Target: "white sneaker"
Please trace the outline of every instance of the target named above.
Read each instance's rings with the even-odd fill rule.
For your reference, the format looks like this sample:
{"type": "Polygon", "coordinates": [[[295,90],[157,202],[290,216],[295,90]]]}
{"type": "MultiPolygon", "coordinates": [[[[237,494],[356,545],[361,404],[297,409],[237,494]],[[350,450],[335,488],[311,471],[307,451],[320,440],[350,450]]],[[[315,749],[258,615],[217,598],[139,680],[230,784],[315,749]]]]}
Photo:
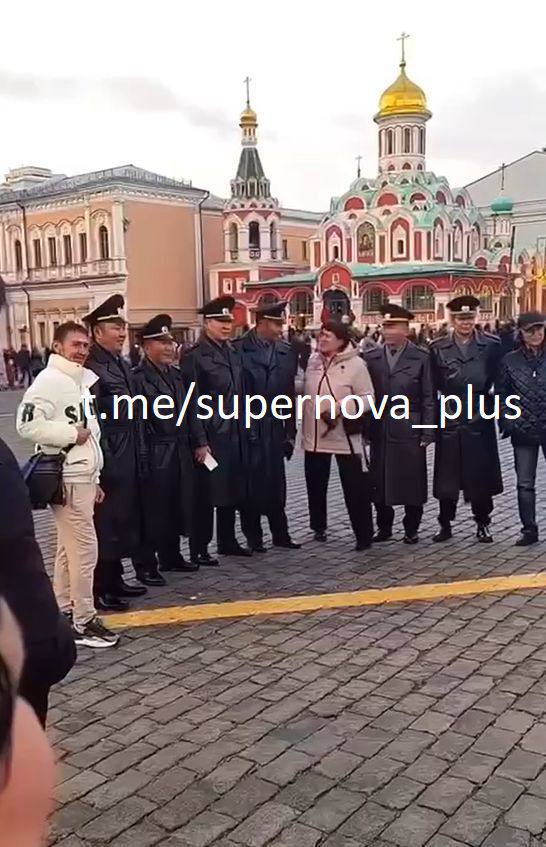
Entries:
{"type": "Polygon", "coordinates": [[[78,629],[74,626],[73,630],[75,643],[80,646],[85,646],[93,648],[105,648],[117,646],[119,642],[119,636],[106,628],[98,617],[95,617],[85,625],[83,629],[78,629]]]}

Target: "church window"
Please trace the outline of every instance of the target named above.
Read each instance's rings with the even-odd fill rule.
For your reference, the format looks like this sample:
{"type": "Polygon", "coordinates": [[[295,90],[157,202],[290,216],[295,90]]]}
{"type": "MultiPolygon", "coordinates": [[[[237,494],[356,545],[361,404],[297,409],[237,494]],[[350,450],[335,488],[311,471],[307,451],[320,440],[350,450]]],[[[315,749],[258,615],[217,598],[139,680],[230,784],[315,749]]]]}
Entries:
{"type": "Polygon", "coordinates": [[[256,221],[251,221],[249,225],[249,245],[250,249],[260,249],[260,232],[259,223],[256,221]]]}
{"type": "Polygon", "coordinates": [[[425,130],[422,126],[420,129],[419,127],[419,153],[424,155],[425,151],[425,130]]]}
{"type": "Polygon", "coordinates": [[[479,295],[481,311],[488,312],[493,312],[493,294],[490,288],[485,288],[479,295]]]}
{"type": "Polygon", "coordinates": [[[276,222],[272,221],[270,224],[270,245],[272,259],[277,257],[277,229],[276,222]]]}
{"type": "Polygon", "coordinates": [[[57,254],[56,243],[56,239],[54,236],[48,238],[49,263],[52,267],[53,266],[57,265],[57,254]]]}
{"type": "Polygon", "coordinates": [[[393,234],[393,244],[394,258],[405,258],[407,250],[406,246],[407,244],[407,238],[405,229],[400,225],[395,227],[393,234]]]}
{"type": "Polygon", "coordinates": [[[236,222],[231,222],[229,229],[229,247],[231,258],[234,262],[238,257],[238,228],[236,222]]]}
{"type": "Polygon", "coordinates": [[[440,204],[445,205],[446,203],[446,199],[445,195],[442,191],[438,191],[436,194],[436,201],[440,204]]]}
{"type": "Polygon", "coordinates": [[[403,307],[411,311],[434,311],[434,292],[430,285],[412,285],[404,292],[403,299],[403,307]]]}
{"type": "Polygon", "coordinates": [[[305,240],[301,242],[302,254],[302,260],[304,261],[308,261],[308,242],[305,240]]]}
{"type": "Polygon", "coordinates": [[[434,230],[434,258],[443,258],[443,231],[441,226],[438,222],[434,230]]]}
{"type": "Polygon", "coordinates": [[[463,240],[462,231],[460,225],[456,225],[454,231],[453,239],[454,259],[462,259],[462,244],[463,240]]]}
{"type": "Polygon", "coordinates": [[[340,259],[339,258],[339,247],[338,245],[334,245],[333,248],[333,256],[334,260],[340,259]]]}
{"type": "Polygon", "coordinates": [[[34,264],[35,268],[42,268],[42,261],[41,242],[39,238],[35,238],[33,241],[34,260],[34,264]]]}
{"type": "Polygon", "coordinates": [[[70,234],[66,234],[63,236],[64,256],[66,265],[72,265],[72,240],[70,234]]]}
{"type": "Polygon", "coordinates": [[[411,130],[408,126],[404,130],[403,140],[404,138],[403,147],[403,152],[408,153],[412,152],[411,135],[412,135],[411,130]]]}
{"type": "Polygon", "coordinates": [[[403,239],[398,239],[397,242],[397,249],[398,255],[403,255],[404,251],[405,244],[403,239]]]}
{"type": "Polygon", "coordinates": [[[79,242],[80,262],[84,264],[87,260],[87,235],[84,231],[79,234],[79,242]]]}
{"type": "Polygon", "coordinates": [[[283,239],[282,243],[283,259],[286,260],[288,259],[288,241],[287,239],[283,239]]]}
{"type": "Polygon", "coordinates": [[[100,258],[104,260],[110,258],[109,247],[109,235],[106,226],[102,225],[99,229],[99,246],[100,258]]]}
{"type": "Polygon", "coordinates": [[[229,279],[225,279],[224,282],[224,291],[227,295],[232,293],[232,281],[229,279]]]}
{"type": "Polygon", "coordinates": [[[392,129],[388,129],[386,133],[387,145],[387,155],[392,155],[394,151],[394,134],[392,129]]]}
{"type": "Polygon", "coordinates": [[[295,316],[302,315],[308,317],[313,315],[313,299],[309,292],[303,292],[299,291],[290,299],[289,306],[290,315],[295,316]]]}
{"type": "Polygon", "coordinates": [[[420,164],[417,165],[417,170],[421,171],[423,170],[423,166],[420,164]]]}
{"type": "Polygon", "coordinates": [[[373,287],[365,290],[363,296],[363,304],[362,309],[363,313],[371,313],[378,312],[382,304],[388,301],[387,293],[381,288],[377,287],[373,287]]]}
{"type": "Polygon", "coordinates": [[[16,271],[22,271],[23,262],[22,259],[22,248],[21,243],[19,239],[14,241],[15,263],[16,271]]]}

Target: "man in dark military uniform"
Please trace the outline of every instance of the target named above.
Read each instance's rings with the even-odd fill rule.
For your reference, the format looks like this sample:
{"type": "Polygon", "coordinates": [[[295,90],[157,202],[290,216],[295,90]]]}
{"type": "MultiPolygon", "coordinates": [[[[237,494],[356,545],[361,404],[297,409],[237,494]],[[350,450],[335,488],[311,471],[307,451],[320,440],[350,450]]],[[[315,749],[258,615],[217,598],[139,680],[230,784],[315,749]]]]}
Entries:
{"type": "Polygon", "coordinates": [[[98,562],[95,572],[95,602],[97,609],[108,611],[125,610],[128,603],[121,598],[139,596],[147,592],[143,585],[129,585],[123,579],[122,558],[133,554],[138,548],[142,538],[140,491],[140,475],[144,472],[146,459],[141,420],[131,420],[128,403],[119,403],[116,418],[114,414],[114,396],[128,395],[133,397],[137,394],[131,370],[120,354],[126,337],[126,323],[121,311],[124,306],[124,298],[117,293],[109,298],[83,319],[90,328],[93,343],[86,364],[99,378],[92,388],[96,401],[98,418],[101,426],[101,447],[105,458],[100,483],[106,498],[95,510],[95,519],[99,548],[98,562]]]}
{"type": "Polygon", "coordinates": [[[290,537],[285,509],[286,499],[285,459],[289,460],[293,454],[296,431],[294,406],[295,398],[295,376],[297,368],[297,359],[289,345],[282,340],[282,329],[285,318],[286,302],[282,301],[256,310],[256,326],[233,344],[242,354],[245,393],[249,396],[262,396],[267,403],[267,412],[261,420],[253,420],[249,434],[250,470],[250,494],[247,506],[241,512],[241,524],[250,548],[256,552],[265,552],[261,522],[261,515],[267,515],[274,546],[290,549],[298,549],[302,546],[294,542],[290,537]],[[271,400],[278,395],[288,396],[292,402],[292,414],[284,421],[271,414],[271,400]]]}
{"type": "Polygon", "coordinates": [[[442,542],[452,537],[451,523],[455,518],[459,491],[463,492],[465,501],[470,502],[477,529],[476,536],[479,542],[491,542],[492,538],[489,530],[490,516],[493,510],[493,496],[503,491],[495,422],[484,417],[493,412],[494,400],[490,393],[499,366],[502,347],[497,336],[477,331],[476,323],[479,300],[472,296],[460,296],[448,303],[454,333],[434,340],[431,345],[434,384],[436,391],[441,395],[447,418],[445,425],[438,429],[436,439],[433,492],[440,505],[439,517],[440,531],[432,538],[436,542],[442,542]],[[455,418],[460,406],[462,411],[455,418]]]}
{"type": "Polygon", "coordinates": [[[193,461],[189,438],[188,415],[180,415],[187,395],[180,371],[171,365],[175,354],[174,339],[171,334],[172,318],[167,314],[160,314],[151,319],[142,329],[141,338],[144,357],[133,370],[137,394],[144,396],[147,402],[147,418],[144,424],[149,470],[143,489],[145,545],[132,561],[139,579],[148,585],[164,585],[165,581],[159,571],[196,571],[199,566],[185,561],[180,551],[180,534],[189,534],[193,471],[193,461]],[[172,398],[172,405],[167,409],[168,398],[172,398]]]}
{"type": "Polygon", "coordinates": [[[218,560],[212,558],[208,552],[208,546],[212,539],[214,508],[216,508],[218,552],[225,555],[251,556],[252,552],[238,543],[235,533],[236,510],[244,507],[248,494],[248,435],[245,430],[244,415],[244,393],[241,355],[230,342],[235,301],[232,297],[224,296],[210,301],[200,311],[204,318],[204,326],[201,338],[184,356],[181,364],[186,390],[194,383],[194,398],[209,394],[207,405],[212,407],[212,415],[205,419],[208,414],[205,407],[197,404],[189,419],[191,440],[197,466],[194,479],[192,527],[190,537],[191,562],[201,565],[218,565],[218,560]],[[235,404],[239,404],[239,413],[233,417],[235,404]],[[212,458],[218,465],[209,470],[212,458]]]}
{"type": "Polygon", "coordinates": [[[394,403],[389,399],[379,420],[371,419],[370,428],[372,492],[376,510],[378,531],[374,537],[375,543],[391,539],[395,505],[403,505],[405,509],[404,526],[404,543],[417,544],[419,528],[427,495],[426,447],[434,441],[435,405],[429,352],[408,341],[409,323],[414,317],[410,312],[396,304],[387,303],[382,305],[384,346],[363,354],[375,389],[376,407],[380,407],[382,398],[403,395],[409,402],[409,417],[400,418],[404,410],[398,411],[399,399],[394,403]],[[394,417],[390,411],[394,407],[394,417]]]}

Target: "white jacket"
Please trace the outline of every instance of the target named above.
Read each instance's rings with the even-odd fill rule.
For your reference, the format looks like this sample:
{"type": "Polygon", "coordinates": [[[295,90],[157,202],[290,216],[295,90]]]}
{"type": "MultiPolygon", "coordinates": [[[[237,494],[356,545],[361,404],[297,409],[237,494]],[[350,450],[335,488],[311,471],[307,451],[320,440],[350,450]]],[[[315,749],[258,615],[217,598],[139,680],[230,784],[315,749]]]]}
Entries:
{"type": "Polygon", "coordinates": [[[54,454],[73,444],[67,455],[63,465],[63,477],[67,482],[80,483],[98,482],[103,463],[103,457],[100,445],[100,429],[94,410],[94,399],[89,389],[98,379],[95,373],[56,354],[51,354],[46,368],[40,372],[25,394],[17,412],[17,431],[22,438],[31,441],[45,453],[54,454]],[[83,445],[76,445],[77,426],[85,426],[92,433],[83,445]]]}

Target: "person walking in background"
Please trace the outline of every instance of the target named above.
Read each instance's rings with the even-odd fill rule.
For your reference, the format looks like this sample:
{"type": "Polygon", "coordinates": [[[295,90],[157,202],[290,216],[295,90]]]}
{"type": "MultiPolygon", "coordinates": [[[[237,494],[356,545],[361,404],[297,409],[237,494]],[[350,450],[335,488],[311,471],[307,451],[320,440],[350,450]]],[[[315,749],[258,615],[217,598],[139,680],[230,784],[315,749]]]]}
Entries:
{"type": "Polygon", "coordinates": [[[283,421],[271,413],[271,402],[276,396],[285,395],[295,402],[295,380],[297,358],[290,346],[282,340],[282,329],[285,318],[286,302],[280,301],[275,304],[256,309],[256,326],[235,343],[234,347],[240,351],[243,365],[244,386],[246,395],[263,397],[267,403],[266,415],[259,420],[252,420],[249,435],[250,490],[246,505],[241,510],[241,525],[250,549],[256,552],[265,552],[261,516],[267,516],[272,536],[273,546],[289,549],[299,549],[301,545],[291,540],[285,511],[286,494],[285,459],[290,460],[294,451],[296,431],[295,412],[283,421]]]}
{"type": "Polygon", "coordinates": [[[161,314],[152,318],[142,329],[141,336],[144,356],[133,372],[137,394],[145,397],[150,411],[159,397],[172,398],[173,413],[170,417],[148,414],[144,427],[149,469],[143,488],[144,544],[132,561],[139,580],[147,585],[165,585],[165,580],[159,571],[185,572],[198,570],[199,565],[185,561],[180,551],[180,536],[190,533],[192,488],[194,469],[186,414],[179,423],[180,413],[186,397],[186,392],[180,371],[171,365],[175,354],[171,315],[161,314]]]}
{"type": "Polygon", "coordinates": [[[248,465],[248,438],[241,415],[229,417],[236,403],[242,404],[244,393],[241,353],[231,344],[235,300],[228,295],[209,301],[200,311],[204,320],[203,332],[198,342],[187,352],[182,361],[182,370],[186,390],[194,382],[194,396],[211,395],[214,413],[207,419],[199,419],[196,412],[190,416],[190,435],[196,464],[194,482],[192,528],[190,538],[191,561],[197,565],[216,566],[220,563],[208,553],[208,546],[213,538],[214,512],[216,508],[218,552],[223,555],[252,556],[252,551],[240,545],[235,534],[236,511],[245,505],[248,495],[249,470],[248,465]],[[218,409],[220,401],[227,416],[220,416],[218,409]],[[212,460],[218,465],[210,470],[206,467],[212,460]]]}
{"type": "Polygon", "coordinates": [[[19,383],[21,387],[29,386],[32,382],[31,361],[30,351],[25,343],[22,343],[20,349],[16,355],[16,362],[19,379],[19,383]]]}
{"type": "MultiPolygon", "coordinates": [[[[101,476],[101,486],[105,493],[105,500],[96,507],[95,519],[99,548],[98,564],[95,573],[95,601],[97,608],[106,611],[124,611],[129,606],[124,598],[133,598],[147,593],[144,585],[130,585],[123,578],[122,558],[137,553],[143,540],[143,529],[141,507],[141,481],[148,471],[146,451],[141,419],[132,416],[127,404],[121,403],[114,414],[114,397],[123,395],[133,397],[136,393],[134,379],[129,366],[121,355],[126,336],[126,324],[121,311],[124,305],[123,297],[117,294],[110,297],[83,319],[90,328],[92,343],[86,365],[98,378],[92,387],[101,427],[101,446],[104,457],[104,466],[101,476]]],[[[137,404],[136,415],[140,412],[137,404]]]]}
{"type": "MultiPolygon", "coordinates": [[[[362,420],[350,422],[341,415],[341,402],[351,394],[361,398],[364,413],[370,408],[370,399],[374,393],[367,367],[352,344],[349,326],[336,321],[328,321],[323,326],[318,339],[318,350],[310,357],[305,376],[304,394],[312,398],[303,406],[302,433],[302,445],[305,452],[305,472],[311,528],[314,532],[315,540],[323,542],[327,540],[327,494],[332,456],[336,456],[345,502],[356,541],[356,550],[366,550],[371,544],[373,530],[368,479],[362,434],[362,420]],[[330,407],[325,405],[319,418],[316,414],[316,397],[331,395],[335,409],[332,417],[330,407]]],[[[347,413],[352,415],[357,411],[354,399],[348,404],[347,413]]]]}
{"type": "Polygon", "coordinates": [[[16,618],[22,633],[25,651],[25,658],[19,685],[19,693],[32,707],[41,724],[45,726],[47,716],[49,693],[52,686],[64,679],[76,661],[76,649],[70,620],[60,612],[51,583],[47,575],[39,545],[36,539],[29,493],[15,457],[4,441],[0,438],[0,491],[2,495],[2,507],[0,511],[0,597],[4,597],[16,618]]]}
{"type": "Polygon", "coordinates": [[[98,550],[93,520],[95,504],[103,502],[104,494],[98,483],[103,460],[100,444],[100,429],[92,408],[90,389],[97,377],[83,366],[89,350],[89,338],[85,327],[74,322],[68,322],[56,328],[53,339],[53,352],[46,367],[26,391],[17,414],[17,429],[20,436],[36,445],[46,454],[58,454],[62,449],[66,453],[62,468],[64,502],[51,506],[55,519],[58,538],[54,572],[54,589],[61,611],[72,619],[75,642],[80,645],[101,648],[115,646],[120,639],[105,627],[97,616],[93,598],[93,582],[98,550]]]}
{"type": "Polygon", "coordinates": [[[520,337],[520,346],[505,356],[501,363],[497,385],[497,390],[501,399],[501,412],[499,424],[503,437],[510,437],[512,442],[517,482],[518,509],[523,532],[515,545],[522,547],[537,543],[539,538],[538,526],[536,518],[536,497],[535,484],[539,450],[546,459],[546,387],[545,316],[539,312],[528,312],[520,315],[518,322],[520,337]],[[506,400],[511,396],[518,398],[516,405],[521,411],[521,416],[514,418],[514,401],[509,405],[506,400]]]}
{"type": "Polygon", "coordinates": [[[437,430],[436,439],[433,492],[439,503],[439,515],[440,531],[432,538],[436,542],[442,542],[452,537],[451,523],[455,519],[458,499],[462,490],[465,502],[470,502],[476,526],[476,537],[481,543],[493,541],[489,529],[493,504],[493,497],[503,491],[495,421],[484,416],[492,414],[494,402],[490,392],[496,377],[500,360],[501,346],[497,336],[478,332],[475,328],[480,301],[472,296],[460,296],[447,303],[454,330],[452,335],[439,338],[431,343],[432,365],[435,390],[444,398],[448,396],[459,399],[446,401],[446,413],[450,415],[445,426],[437,430]],[[456,414],[459,405],[462,410],[467,401],[469,385],[472,387],[473,407],[469,412],[456,414]]]}
{"type": "Polygon", "coordinates": [[[427,478],[426,449],[434,440],[435,404],[429,351],[416,346],[408,341],[409,323],[413,318],[412,313],[396,304],[386,303],[380,307],[383,320],[384,347],[366,353],[364,359],[368,367],[378,402],[385,396],[389,399],[380,418],[371,420],[369,434],[371,446],[371,474],[378,529],[373,541],[384,542],[391,538],[394,518],[394,505],[404,505],[404,544],[415,544],[419,540],[418,531],[427,497],[427,478]],[[401,395],[406,398],[409,405],[409,419],[390,414],[394,405],[390,398],[401,395]]]}

